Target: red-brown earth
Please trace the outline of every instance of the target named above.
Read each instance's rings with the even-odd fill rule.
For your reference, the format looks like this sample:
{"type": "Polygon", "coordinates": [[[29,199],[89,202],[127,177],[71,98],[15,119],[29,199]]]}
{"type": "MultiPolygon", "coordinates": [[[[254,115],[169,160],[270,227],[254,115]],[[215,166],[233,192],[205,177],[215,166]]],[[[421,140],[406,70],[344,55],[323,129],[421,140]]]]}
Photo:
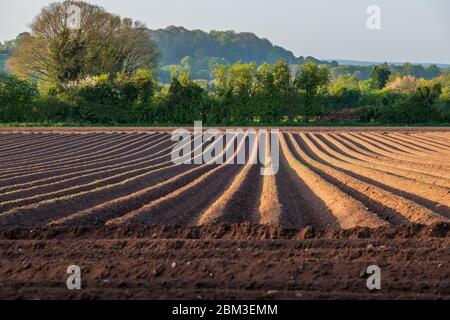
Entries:
{"type": "Polygon", "coordinates": [[[450,299],[450,160],[450,131],[445,128],[283,128],[280,134],[280,171],[274,176],[262,176],[258,165],[175,165],[169,156],[174,144],[167,128],[9,128],[0,130],[0,299],[88,298],[111,299],[147,298],[154,299],[324,299],[346,298],[365,299],[375,298],[450,299]],[[82,290],[72,292],[66,288],[66,269],[70,264],[81,267],[82,290]],[[381,290],[368,290],[366,268],[374,263],[381,268],[381,290]]]}

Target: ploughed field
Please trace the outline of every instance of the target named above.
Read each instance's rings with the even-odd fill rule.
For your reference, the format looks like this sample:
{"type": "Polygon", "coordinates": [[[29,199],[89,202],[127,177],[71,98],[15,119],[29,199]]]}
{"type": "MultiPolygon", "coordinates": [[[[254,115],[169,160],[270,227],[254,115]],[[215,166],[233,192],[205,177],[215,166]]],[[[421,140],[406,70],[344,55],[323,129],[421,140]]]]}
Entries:
{"type": "MultiPolygon", "coordinates": [[[[224,154],[213,155],[225,158],[224,164],[175,164],[170,157],[175,144],[168,129],[150,130],[129,129],[119,133],[113,129],[67,129],[50,131],[33,129],[0,132],[0,298],[261,298],[450,298],[450,240],[450,131],[445,129],[308,129],[281,129],[279,136],[279,169],[276,175],[261,175],[261,165],[226,163],[225,154],[236,156],[243,147],[247,159],[258,158],[258,140],[238,139],[223,143],[224,154]],[[66,287],[66,270],[68,265],[80,265],[82,272],[82,291],[69,291],[66,287]],[[366,286],[366,267],[378,264],[382,271],[382,290],[369,291],[366,286]]],[[[205,142],[200,149],[207,150],[213,143],[205,142]]]]}

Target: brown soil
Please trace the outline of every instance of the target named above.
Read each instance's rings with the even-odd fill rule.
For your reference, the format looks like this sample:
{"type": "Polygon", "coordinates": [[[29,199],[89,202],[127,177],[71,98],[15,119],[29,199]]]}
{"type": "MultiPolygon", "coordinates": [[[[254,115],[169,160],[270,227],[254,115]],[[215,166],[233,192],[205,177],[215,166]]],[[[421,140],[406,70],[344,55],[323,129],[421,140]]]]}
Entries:
{"type": "MultiPolygon", "coordinates": [[[[169,132],[172,128],[0,128],[0,299],[92,298],[109,299],[147,298],[156,299],[300,299],[371,298],[450,299],[450,128],[311,128],[285,128],[280,136],[280,169],[276,176],[261,176],[259,165],[175,165],[170,158],[172,147],[169,132]],[[382,290],[369,291],[366,286],[366,268],[373,264],[380,265],[382,272],[382,290]],[[70,291],[66,287],[68,265],[80,265],[82,272],[82,291],[70,291]]],[[[227,147],[237,147],[237,140],[227,147]]]]}
{"type": "Polygon", "coordinates": [[[376,229],[361,228],[348,230],[319,232],[309,228],[298,230],[272,226],[245,224],[236,225],[209,225],[198,227],[175,227],[131,225],[119,227],[49,227],[33,229],[2,229],[0,235],[0,299],[238,299],[450,299],[449,244],[450,224],[437,224],[432,226],[406,225],[376,229]],[[74,264],[80,266],[82,274],[82,291],[71,291],[66,288],[67,267],[74,264]],[[381,290],[369,291],[366,286],[367,277],[366,268],[373,264],[379,265],[382,271],[381,290]]]}

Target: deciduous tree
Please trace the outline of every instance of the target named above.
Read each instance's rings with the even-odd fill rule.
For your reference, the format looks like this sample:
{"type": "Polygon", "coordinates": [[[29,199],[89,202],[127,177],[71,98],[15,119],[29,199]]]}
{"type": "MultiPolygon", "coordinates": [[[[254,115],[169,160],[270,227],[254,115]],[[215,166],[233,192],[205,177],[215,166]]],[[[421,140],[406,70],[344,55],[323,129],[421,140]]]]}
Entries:
{"type": "Polygon", "coordinates": [[[82,1],[66,1],[61,3],[53,3],[42,9],[40,14],[35,18],[31,25],[31,34],[24,37],[18,46],[8,64],[15,74],[24,78],[35,78],[62,84],[69,81],[81,79],[89,75],[95,75],[120,72],[130,75],[140,68],[152,69],[156,64],[159,53],[144,24],[126,18],[122,19],[118,16],[109,13],[102,8],[82,1]],[[70,29],[68,22],[68,9],[70,5],[75,5],[81,8],[81,21],[79,29],[70,29]]]}
{"type": "Polygon", "coordinates": [[[330,80],[330,75],[329,71],[326,67],[318,65],[311,61],[309,61],[301,67],[300,74],[297,78],[297,82],[298,86],[302,92],[304,108],[304,114],[307,120],[311,119],[309,118],[320,114],[322,110],[322,106],[318,103],[317,98],[318,89],[322,86],[324,86],[328,84],[330,80]]]}
{"type": "Polygon", "coordinates": [[[375,83],[378,89],[383,89],[388,81],[391,74],[391,72],[387,63],[385,63],[380,65],[374,66],[374,67],[371,74],[371,78],[375,83]]]}

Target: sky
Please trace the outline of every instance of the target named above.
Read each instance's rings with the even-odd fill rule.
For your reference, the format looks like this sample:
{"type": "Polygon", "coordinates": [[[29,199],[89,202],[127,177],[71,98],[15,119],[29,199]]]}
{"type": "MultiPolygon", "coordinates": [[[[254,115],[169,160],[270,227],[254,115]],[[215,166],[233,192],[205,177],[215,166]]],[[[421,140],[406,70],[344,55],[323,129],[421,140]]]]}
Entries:
{"type": "MultiPolygon", "coordinates": [[[[234,30],[238,32],[251,32],[291,51],[297,56],[312,56],[322,59],[347,59],[367,61],[450,63],[450,0],[445,0],[89,0],[88,2],[102,6],[110,12],[144,22],[151,29],[163,28],[170,25],[183,26],[189,29],[214,30],[234,30]],[[370,15],[365,12],[370,5],[377,5],[381,10],[381,30],[368,30],[366,22],[370,15]]],[[[21,32],[29,30],[29,25],[42,7],[54,1],[44,0],[0,0],[0,41],[12,39],[21,32]]]]}

